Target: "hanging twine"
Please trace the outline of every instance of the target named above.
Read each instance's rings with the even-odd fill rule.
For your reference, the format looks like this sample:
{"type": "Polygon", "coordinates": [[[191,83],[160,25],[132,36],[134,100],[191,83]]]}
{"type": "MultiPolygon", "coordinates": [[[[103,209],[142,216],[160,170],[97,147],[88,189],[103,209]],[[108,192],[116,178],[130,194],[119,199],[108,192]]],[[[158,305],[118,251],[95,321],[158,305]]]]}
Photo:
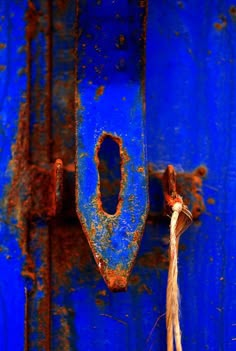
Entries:
{"type": "Polygon", "coordinates": [[[176,351],[182,351],[181,336],[181,332],[179,320],[179,299],[178,276],[178,248],[180,235],[189,227],[192,222],[192,215],[183,201],[182,197],[177,193],[176,184],[176,174],[173,166],[169,164],[163,176],[164,194],[165,200],[166,214],[171,217],[170,228],[169,262],[168,280],[167,284],[166,303],[166,317],[167,339],[167,351],[173,351],[175,346],[176,351]]]}
{"type": "Polygon", "coordinates": [[[167,351],[174,351],[174,342],[176,347],[176,351],[182,351],[181,338],[181,333],[179,321],[179,300],[178,275],[178,250],[179,236],[177,236],[177,224],[179,216],[183,208],[182,202],[176,202],[172,208],[173,214],[172,212],[170,227],[170,236],[169,259],[169,267],[168,278],[166,306],[166,314],[167,336],[167,351]]]}

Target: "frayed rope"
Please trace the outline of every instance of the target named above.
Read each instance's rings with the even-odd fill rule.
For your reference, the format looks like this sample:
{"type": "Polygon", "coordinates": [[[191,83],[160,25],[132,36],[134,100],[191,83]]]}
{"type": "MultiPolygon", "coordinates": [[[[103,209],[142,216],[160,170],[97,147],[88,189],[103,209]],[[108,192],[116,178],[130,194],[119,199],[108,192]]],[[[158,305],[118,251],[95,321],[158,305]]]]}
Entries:
{"type": "Polygon", "coordinates": [[[181,337],[181,333],[179,319],[179,299],[178,276],[178,252],[179,236],[177,236],[177,231],[176,231],[179,215],[182,211],[184,205],[180,202],[176,202],[172,208],[173,214],[172,212],[170,227],[170,236],[169,259],[169,263],[168,282],[167,287],[166,310],[166,315],[167,337],[167,351],[174,351],[174,343],[176,347],[176,351],[182,351],[181,337]]]}

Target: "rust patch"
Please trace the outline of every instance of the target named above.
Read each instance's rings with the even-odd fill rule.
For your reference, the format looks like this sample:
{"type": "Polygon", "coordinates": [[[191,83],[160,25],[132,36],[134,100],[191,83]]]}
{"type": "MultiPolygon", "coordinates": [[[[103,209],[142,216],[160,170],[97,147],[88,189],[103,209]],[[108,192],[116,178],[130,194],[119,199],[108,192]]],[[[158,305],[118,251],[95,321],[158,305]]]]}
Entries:
{"type": "Polygon", "coordinates": [[[16,143],[12,147],[12,159],[10,162],[9,166],[13,173],[13,178],[10,186],[8,190],[6,198],[6,202],[7,214],[8,218],[13,217],[17,220],[17,225],[20,229],[20,246],[22,247],[22,251],[25,256],[26,252],[26,240],[27,224],[24,217],[26,208],[25,210],[24,203],[28,209],[27,199],[30,193],[30,189],[27,181],[28,165],[28,149],[29,137],[28,130],[29,126],[28,119],[28,103],[23,103],[20,110],[19,115],[19,119],[17,136],[16,143]]]}
{"type": "Polygon", "coordinates": [[[35,4],[30,0],[28,2],[28,10],[26,14],[26,20],[27,24],[26,29],[26,36],[29,41],[30,41],[36,36],[38,29],[39,22],[39,18],[42,14],[36,10],[35,4]]]}
{"type": "Polygon", "coordinates": [[[6,70],[6,66],[4,65],[0,65],[0,71],[5,71],[6,70]]]}
{"type": "Polygon", "coordinates": [[[4,43],[0,43],[0,49],[5,49],[6,48],[6,44],[4,43]]]}
{"type": "Polygon", "coordinates": [[[56,5],[58,9],[61,13],[64,13],[65,12],[67,7],[70,0],[56,0],[56,5]]]}
{"type": "Polygon", "coordinates": [[[229,10],[230,15],[234,18],[232,19],[236,19],[236,6],[234,5],[232,5],[229,10]]]}
{"type": "Polygon", "coordinates": [[[208,198],[207,201],[208,204],[213,205],[215,204],[215,199],[213,198],[208,198]]]}
{"type": "Polygon", "coordinates": [[[37,280],[36,279],[36,276],[35,263],[30,255],[29,254],[26,258],[25,266],[21,273],[23,277],[29,278],[33,281],[37,280]]]}
{"type": "Polygon", "coordinates": [[[136,285],[140,283],[140,276],[136,274],[137,275],[131,275],[130,280],[129,278],[129,283],[132,285],[136,285]]]}
{"type": "Polygon", "coordinates": [[[95,96],[95,100],[97,100],[103,95],[105,90],[105,86],[103,85],[99,86],[96,90],[95,96]]]}
{"type": "Polygon", "coordinates": [[[117,41],[116,46],[118,49],[123,49],[126,45],[126,38],[124,34],[120,34],[117,41]]]}
{"type": "Polygon", "coordinates": [[[218,18],[222,21],[220,22],[218,22],[214,23],[215,30],[216,28],[219,32],[220,31],[226,27],[227,25],[227,21],[225,16],[221,16],[218,18]]]}
{"type": "Polygon", "coordinates": [[[169,260],[167,251],[162,250],[160,247],[154,247],[153,251],[151,252],[146,253],[137,259],[137,264],[141,266],[146,268],[159,269],[168,269],[169,260]]]}
{"type": "Polygon", "coordinates": [[[143,293],[145,292],[149,294],[150,296],[152,293],[152,289],[150,288],[145,284],[141,284],[138,288],[138,293],[142,294],[143,293]]]}
{"type": "Polygon", "coordinates": [[[63,204],[63,163],[61,159],[57,159],[55,162],[54,167],[54,171],[53,171],[55,188],[54,192],[55,196],[54,198],[55,204],[55,209],[52,209],[52,210],[55,214],[59,214],[61,212],[63,204]]]}
{"type": "Polygon", "coordinates": [[[96,286],[97,281],[101,279],[101,277],[97,269],[89,246],[78,220],[74,219],[63,218],[63,212],[62,217],[52,221],[51,239],[52,253],[51,251],[52,259],[53,285],[55,294],[59,292],[61,288],[70,290],[71,284],[70,272],[77,269],[78,273],[79,285],[89,282],[96,286]]]}
{"type": "MultiPolygon", "coordinates": [[[[118,267],[117,266],[116,270],[108,269],[103,265],[100,265],[100,269],[103,277],[106,282],[109,289],[113,292],[122,292],[127,291],[128,280],[129,272],[118,267]]],[[[100,264],[101,264],[101,260],[100,259],[100,264]]]]}

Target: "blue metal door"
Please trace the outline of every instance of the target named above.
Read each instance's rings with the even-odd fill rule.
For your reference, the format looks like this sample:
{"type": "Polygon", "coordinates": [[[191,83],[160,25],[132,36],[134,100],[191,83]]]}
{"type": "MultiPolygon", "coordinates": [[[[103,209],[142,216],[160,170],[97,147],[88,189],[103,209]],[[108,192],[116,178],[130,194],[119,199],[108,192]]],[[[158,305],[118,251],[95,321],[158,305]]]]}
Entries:
{"type": "Polygon", "coordinates": [[[13,1],[2,0],[0,4],[0,192],[1,196],[0,219],[0,351],[62,350],[85,351],[126,350],[139,351],[166,350],[165,310],[168,261],[169,222],[163,214],[163,193],[160,176],[169,163],[175,166],[181,193],[187,201],[196,221],[180,239],[179,266],[179,284],[181,296],[181,322],[183,350],[212,350],[236,351],[236,339],[235,208],[234,198],[235,188],[236,69],[235,65],[236,5],[229,1],[146,1],[55,0],[13,1]],[[119,188],[123,186],[125,173],[129,186],[123,188],[124,209],[122,220],[115,227],[112,245],[96,246],[100,239],[106,242],[106,232],[98,231],[105,222],[97,214],[92,198],[96,181],[100,176],[100,203],[112,217],[119,206],[119,188]],[[127,274],[120,280],[105,269],[101,260],[96,258],[96,252],[105,257],[107,265],[116,272],[126,267],[127,274]],[[101,154],[97,147],[97,139],[102,146],[107,139],[104,154],[108,167],[98,161],[101,154]],[[117,174],[113,175],[114,159],[108,156],[118,151],[117,174]],[[63,160],[64,176],[54,167],[57,159],[63,160]],[[139,230],[135,241],[131,243],[127,232],[132,232],[134,227],[139,230]],[[128,281],[127,292],[110,292],[100,273],[113,290],[122,290],[128,281]],[[91,234],[95,227],[97,235],[87,239],[83,233],[91,234]],[[81,208],[84,215],[80,217],[83,229],[77,215],[81,208]],[[149,210],[147,214],[147,196],[149,200],[149,210]],[[145,220],[143,238],[141,231],[145,220]],[[121,231],[125,241],[121,241],[121,231]]]}

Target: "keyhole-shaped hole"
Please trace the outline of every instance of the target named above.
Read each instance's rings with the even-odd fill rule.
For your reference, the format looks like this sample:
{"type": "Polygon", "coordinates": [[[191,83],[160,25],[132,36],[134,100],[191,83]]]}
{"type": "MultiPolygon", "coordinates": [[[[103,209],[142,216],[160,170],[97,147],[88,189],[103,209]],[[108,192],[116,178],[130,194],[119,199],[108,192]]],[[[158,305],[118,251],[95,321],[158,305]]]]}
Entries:
{"type": "Polygon", "coordinates": [[[121,167],[120,146],[116,139],[111,136],[105,136],[102,141],[101,145],[98,152],[98,160],[99,158],[98,168],[100,180],[100,191],[103,211],[111,215],[116,213],[119,200],[119,196],[121,184],[121,167]]]}

